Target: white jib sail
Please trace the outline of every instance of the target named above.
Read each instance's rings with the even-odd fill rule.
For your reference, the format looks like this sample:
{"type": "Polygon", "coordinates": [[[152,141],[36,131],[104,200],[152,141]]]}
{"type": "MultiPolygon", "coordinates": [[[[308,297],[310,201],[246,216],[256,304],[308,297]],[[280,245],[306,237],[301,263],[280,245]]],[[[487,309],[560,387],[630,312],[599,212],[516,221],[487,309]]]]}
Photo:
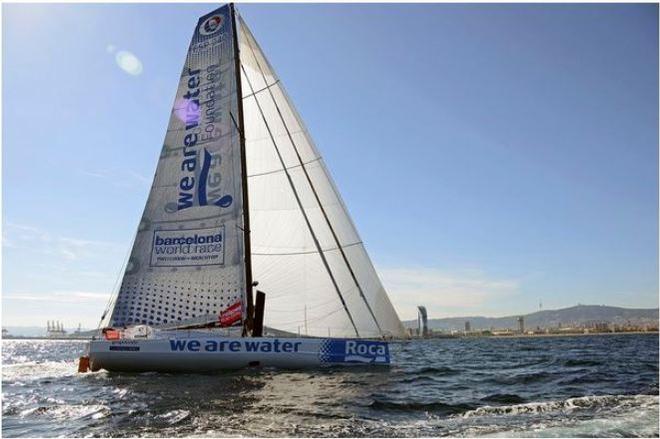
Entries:
{"type": "Polygon", "coordinates": [[[270,327],[309,336],[358,337],[405,336],[405,331],[376,273],[367,253],[317,149],[273,70],[243,20],[239,18],[239,54],[241,66],[250,216],[253,279],[259,282],[258,288],[266,293],[265,324],[270,327]]]}
{"type": "Polygon", "coordinates": [[[237,126],[239,122],[233,28],[230,7],[224,6],[201,18],[195,30],[182,73],[165,140],[152,186],[110,320],[112,326],[142,324],[167,326],[216,320],[220,312],[239,301],[245,305],[246,279],[244,249],[244,228],[240,140],[237,126]]]}

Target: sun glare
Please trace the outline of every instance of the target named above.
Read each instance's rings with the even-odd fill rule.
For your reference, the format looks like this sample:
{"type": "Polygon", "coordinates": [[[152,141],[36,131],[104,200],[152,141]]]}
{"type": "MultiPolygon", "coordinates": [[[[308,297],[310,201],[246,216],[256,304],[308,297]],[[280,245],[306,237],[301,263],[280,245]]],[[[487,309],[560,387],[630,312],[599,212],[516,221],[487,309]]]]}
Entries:
{"type": "Polygon", "coordinates": [[[119,67],[127,73],[136,76],[141,74],[143,70],[142,62],[131,52],[122,50],[115,55],[115,59],[119,67]]]}

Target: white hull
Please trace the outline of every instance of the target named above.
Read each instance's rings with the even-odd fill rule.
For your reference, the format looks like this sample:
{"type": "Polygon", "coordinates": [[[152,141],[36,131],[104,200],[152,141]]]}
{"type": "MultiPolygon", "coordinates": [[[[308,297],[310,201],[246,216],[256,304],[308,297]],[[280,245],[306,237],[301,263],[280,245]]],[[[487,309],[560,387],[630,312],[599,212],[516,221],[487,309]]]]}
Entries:
{"type": "Polygon", "coordinates": [[[205,335],[197,337],[177,337],[150,339],[95,340],[90,342],[90,366],[93,371],[103,369],[110,371],[145,372],[150,371],[173,372],[206,372],[254,367],[300,368],[330,365],[363,365],[368,364],[389,365],[389,348],[386,342],[351,339],[269,338],[216,337],[205,335]]]}

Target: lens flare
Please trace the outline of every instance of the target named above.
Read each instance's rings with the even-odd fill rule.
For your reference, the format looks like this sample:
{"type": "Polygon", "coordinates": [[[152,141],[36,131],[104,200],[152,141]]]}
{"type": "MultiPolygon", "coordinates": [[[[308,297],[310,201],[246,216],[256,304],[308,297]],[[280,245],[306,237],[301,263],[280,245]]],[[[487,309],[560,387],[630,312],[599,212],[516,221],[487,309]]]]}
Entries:
{"type": "Polygon", "coordinates": [[[119,67],[127,73],[136,76],[142,74],[143,68],[141,61],[131,52],[122,50],[116,53],[115,59],[119,67]]]}

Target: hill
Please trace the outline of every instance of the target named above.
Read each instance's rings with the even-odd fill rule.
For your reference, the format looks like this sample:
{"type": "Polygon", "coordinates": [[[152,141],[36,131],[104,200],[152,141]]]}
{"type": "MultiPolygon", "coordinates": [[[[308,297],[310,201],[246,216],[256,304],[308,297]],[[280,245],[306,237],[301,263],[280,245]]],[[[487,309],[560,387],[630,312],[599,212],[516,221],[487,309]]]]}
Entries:
{"type": "MultiPolygon", "coordinates": [[[[598,305],[578,305],[572,307],[555,310],[545,310],[523,315],[526,328],[551,328],[582,325],[591,322],[601,322],[617,324],[633,324],[640,325],[652,323],[657,324],[659,316],[659,309],[640,309],[626,308],[598,305]]],[[[429,319],[428,324],[430,329],[449,331],[454,330],[464,330],[466,320],[470,322],[472,330],[497,329],[503,329],[507,328],[514,329],[518,327],[517,319],[519,315],[499,317],[470,316],[433,319],[429,319]]],[[[417,327],[417,320],[403,322],[405,326],[413,328],[417,327]]]]}

